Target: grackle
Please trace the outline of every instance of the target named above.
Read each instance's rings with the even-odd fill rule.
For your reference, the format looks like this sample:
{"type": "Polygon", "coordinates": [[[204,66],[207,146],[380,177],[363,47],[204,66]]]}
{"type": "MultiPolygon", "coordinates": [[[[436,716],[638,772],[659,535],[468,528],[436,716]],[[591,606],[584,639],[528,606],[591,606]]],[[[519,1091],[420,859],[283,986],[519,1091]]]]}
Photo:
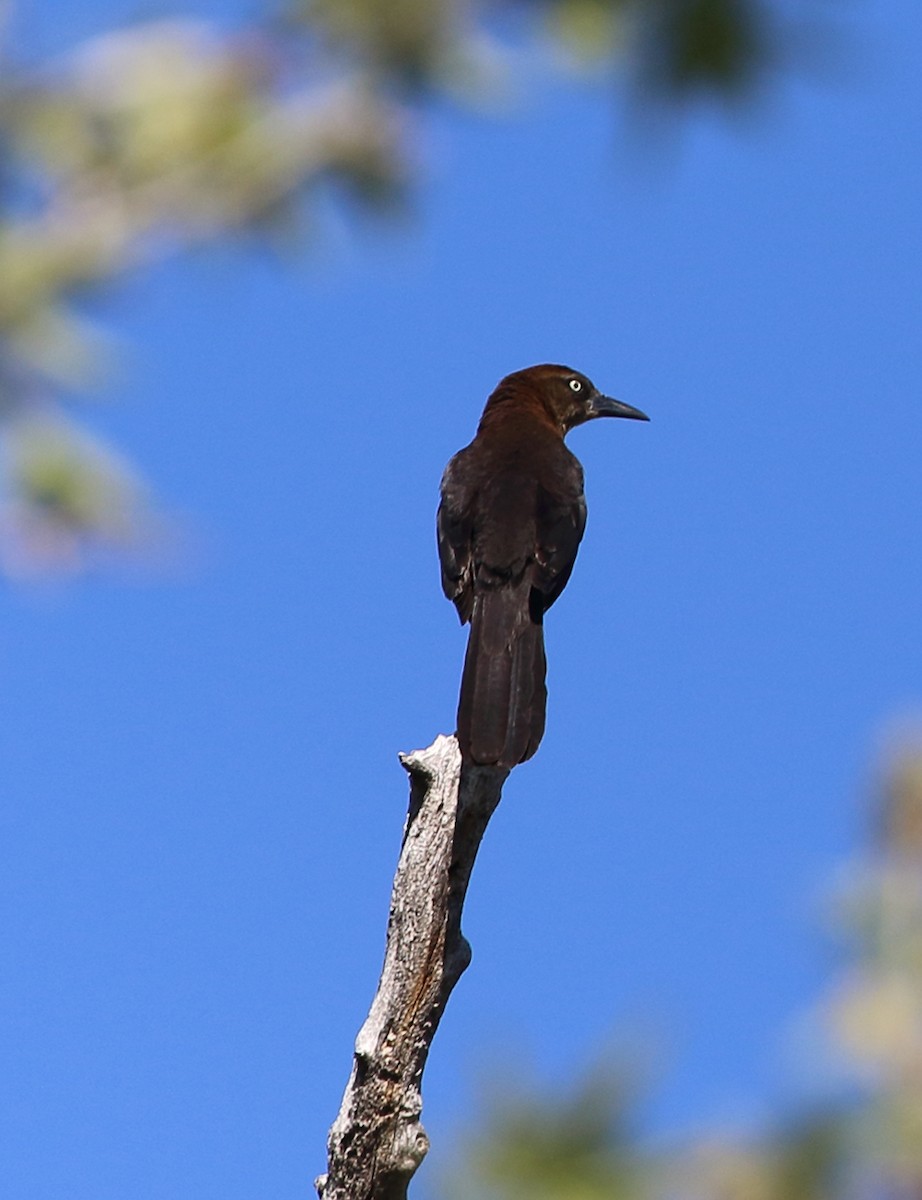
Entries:
{"type": "Polygon", "coordinates": [[[582,466],[563,442],[569,429],[600,416],[649,420],[640,410],[601,394],[585,375],[562,365],[544,364],[505,376],[489,397],[473,441],[450,460],[443,476],[437,523],[443,590],[456,606],[461,621],[471,625],[459,696],[457,734],[464,762],[510,768],[534,755],[544,732],[546,699],[543,615],[561,593],[572,571],[586,522],[582,466]]]}

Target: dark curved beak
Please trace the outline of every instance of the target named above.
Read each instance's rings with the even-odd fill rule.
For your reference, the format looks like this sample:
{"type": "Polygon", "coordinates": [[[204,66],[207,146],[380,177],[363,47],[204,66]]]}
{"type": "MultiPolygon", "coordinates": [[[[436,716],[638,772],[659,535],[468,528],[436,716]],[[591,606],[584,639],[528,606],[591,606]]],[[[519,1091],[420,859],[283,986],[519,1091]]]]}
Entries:
{"type": "Polygon", "coordinates": [[[600,417],[617,417],[648,421],[650,418],[640,410],[625,403],[596,392],[589,400],[587,407],[589,419],[600,417]]]}

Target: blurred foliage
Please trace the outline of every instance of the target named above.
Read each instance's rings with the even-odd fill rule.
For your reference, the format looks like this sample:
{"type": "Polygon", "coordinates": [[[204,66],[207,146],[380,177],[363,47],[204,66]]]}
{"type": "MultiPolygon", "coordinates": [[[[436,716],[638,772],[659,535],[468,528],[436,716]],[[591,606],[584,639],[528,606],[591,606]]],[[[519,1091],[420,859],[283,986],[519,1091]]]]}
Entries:
{"type": "Polygon", "coordinates": [[[26,69],[6,49],[0,91],[0,436],[9,442],[0,514],[0,569],[22,571],[34,544],[37,568],[58,563],[47,551],[68,530],[68,564],[92,555],[94,542],[123,542],[126,522],[143,511],[128,467],[111,468],[115,458],[62,411],[99,385],[106,371],[105,341],[86,319],[86,302],[130,271],[191,246],[248,231],[263,234],[304,221],[312,194],[334,181],[366,206],[381,207],[401,197],[413,180],[408,150],[413,124],[427,98],[438,93],[454,101],[482,99],[502,77],[513,80],[525,52],[560,47],[577,63],[621,65],[644,95],[677,103],[705,90],[728,100],[756,85],[775,64],[781,15],[765,0],[287,0],[287,6],[257,26],[230,31],[202,21],[178,18],[139,24],[90,39],[58,60],[26,69]]]}
{"type": "Polygon", "coordinates": [[[820,1003],[815,1062],[827,1077],[830,1058],[835,1066],[836,1094],[766,1131],[716,1134],[666,1146],[639,1136],[628,1072],[616,1063],[597,1063],[569,1096],[548,1096],[533,1087],[511,1092],[507,1077],[502,1095],[486,1101],[476,1129],[459,1152],[459,1165],[447,1173],[439,1192],[447,1200],[916,1200],[922,1197],[922,741],[908,741],[889,756],[883,782],[875,841],[865,861],[847,871],[836,896],[835,915],[850,952],[834,985],[820,1003]]]}
{"type": "Polygon", "coordinates": [[[7,491],[0,508],[0,559],[7,574],[13,579],[28,578],[39,572],[74,574],[86,566],[88,554],[96,558],[107,548],[123,552],[148,548],[162,539],[146,499],[132,471],[102,444],[56,414],[35,411],[8,422],[5,431],[5,479],[7,491]]]}
{"type": "Polygon", "coordinates": [[[473,1142],[465,1154],[464,1168],[446,1187],[450,1200],[614,1200],[646,1197],[649,1170],[632,1137],[631,1093],[623,1074],[603,1062],[580,1080],[572,1094],[563,1099],[546,1097],[534,1089],[488,1097],[483,1122],[489,1134],[473,1142]]]}
{"type": "Polygon", "coordinates": [[[768,11],[759,3],[742,4],[737,0],[690,0],[679,4],[664,0],[652,0],[645,8],[648,14],[647,51],[642,68],[650,86],[680,96],[699,88],[711,88],[731,96],[749,90],[774,63],[778,52],[777,36],[768,11]]]}

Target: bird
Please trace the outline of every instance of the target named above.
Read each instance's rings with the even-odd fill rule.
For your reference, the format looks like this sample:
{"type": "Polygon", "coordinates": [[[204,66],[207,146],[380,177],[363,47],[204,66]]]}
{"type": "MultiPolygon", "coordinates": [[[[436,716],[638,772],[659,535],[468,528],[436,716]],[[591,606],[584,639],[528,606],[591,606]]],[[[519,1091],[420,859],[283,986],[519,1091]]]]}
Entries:
{"type": "Polygon", "coordinates": [[[463,764],[510,769],[533,756],[544,734],[546,705],[546,664],[542,619],[569,581],[587,518],[582,466],[563,441],[569,430],[596,418],[609,417],[650,420],[643,411],[601,393],[586,375],[561,364],[538,364],[505,376],[489,396],[473,441],[450,459],[441,480],[437,533],[443,592],[455,604],[461,623],[470,625],[457,710],[457,736],[463,764]]]}

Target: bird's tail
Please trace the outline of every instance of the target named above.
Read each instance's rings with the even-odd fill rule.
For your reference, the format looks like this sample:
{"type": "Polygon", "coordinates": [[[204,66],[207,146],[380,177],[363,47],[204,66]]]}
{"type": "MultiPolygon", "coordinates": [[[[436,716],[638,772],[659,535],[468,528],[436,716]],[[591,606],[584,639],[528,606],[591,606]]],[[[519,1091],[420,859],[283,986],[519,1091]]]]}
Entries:
{"type": "Polygon", "coordinates": [[[510,768],[533,756],[544,733],[546,705],[546,666],[541,615],[530,612],[530,585],[524,580],[517,589],[508,587],[482,591],[475,599],[460,691],[457,734],[464,761],[510,768]]]}

